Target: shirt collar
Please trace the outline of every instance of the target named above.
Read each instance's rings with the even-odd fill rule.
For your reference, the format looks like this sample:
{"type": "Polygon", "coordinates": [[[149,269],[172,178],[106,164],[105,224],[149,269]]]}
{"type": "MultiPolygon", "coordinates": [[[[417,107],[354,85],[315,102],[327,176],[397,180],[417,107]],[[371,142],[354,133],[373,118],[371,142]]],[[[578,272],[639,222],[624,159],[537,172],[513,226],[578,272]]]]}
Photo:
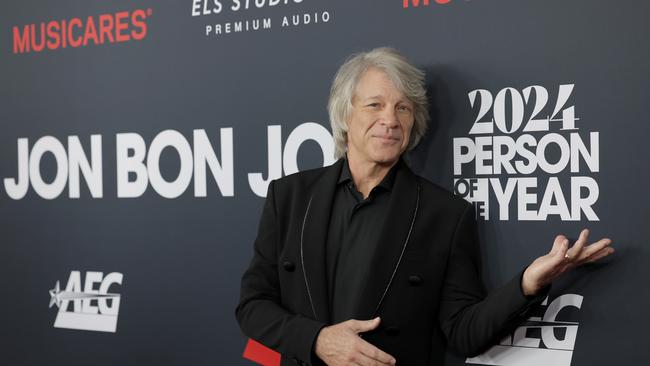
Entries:
{"type": "MultiPolygon", "coordinates": [[[[382,180],[373,190],[378,187],[388,191],[392,190],[397,172],[401,167],[404,164],[402,158],[400,157],[397,163],[393,166],[382,180]]],[[[339,185],[348,182],[353,182],[348,162],[347,155],[344,159],[343,165],[337,184],[339,185]]]]}

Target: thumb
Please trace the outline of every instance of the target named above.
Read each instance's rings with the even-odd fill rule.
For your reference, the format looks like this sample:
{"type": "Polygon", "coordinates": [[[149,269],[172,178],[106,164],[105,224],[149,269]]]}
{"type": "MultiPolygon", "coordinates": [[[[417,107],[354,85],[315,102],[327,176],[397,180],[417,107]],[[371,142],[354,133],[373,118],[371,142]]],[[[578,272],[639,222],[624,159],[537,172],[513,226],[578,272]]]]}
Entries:
{"type": "MultiPolygon", "coordinates": [[[[568,239],[563,235],[557,235],[555,239],[552,248],[550,252],[550,254],[554,255],[558,255],[561,252],[567,249],[563,249],[566,241],[568,245],[568,239]]],[[[564,256],[564,253],[562,253],[562,256],[564,256]]]]}
{"type": "Polygon", "coordinates": [[[565,238],[555,245],[551,254],[551,260],[550,262],[554,267],[566,262],[565,254],[567,255],[569,247],[569,240],[565,238]]]}
{"type": "Polygon", "coordinates": [[[352,323],[352,330],[356,333],[361,333],[369,331],[375,329],[380,323],[380,317],[376,317],[376,318],[368,320],[362,321],[357,320],[352,323]]]}
{"type": "Polygon", "coordinates": [[[555,241],[553,245],[552,249],[550,253],[554,257],[560,258],[563,259],[569,248],[569,241],[566,237],[562,236],[558,236],[555,241]]]}

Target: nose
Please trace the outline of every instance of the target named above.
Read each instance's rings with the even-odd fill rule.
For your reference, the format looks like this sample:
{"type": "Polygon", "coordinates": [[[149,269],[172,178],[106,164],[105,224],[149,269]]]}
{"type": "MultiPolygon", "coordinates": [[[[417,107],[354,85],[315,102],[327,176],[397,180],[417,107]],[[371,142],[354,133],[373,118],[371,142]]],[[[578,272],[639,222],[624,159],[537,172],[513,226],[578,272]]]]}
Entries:
{"type": "Polygon", "coordinates": [[[385,113],[383,113],[381,121],[382,125],[388,128],[396,128],[398,127],[400,123],[398,117],[397,111],[395,107],[391,107],[393,108],[386,108],[383,112],[385,113]]]}

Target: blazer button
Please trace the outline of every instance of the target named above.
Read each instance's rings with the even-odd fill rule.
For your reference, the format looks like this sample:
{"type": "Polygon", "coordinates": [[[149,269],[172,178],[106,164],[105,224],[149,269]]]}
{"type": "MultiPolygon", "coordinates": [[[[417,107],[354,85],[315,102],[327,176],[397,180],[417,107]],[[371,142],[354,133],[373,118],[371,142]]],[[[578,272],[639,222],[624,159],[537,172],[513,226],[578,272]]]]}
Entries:
{"type": "Polygon", "coordinates": [[[282,265],[283,265],[284,269],[289,272],[293,272],[295,269],[295,265],[293,262],[289,261],[284,261],[282,265]]]}
{"type": "Polygon", "coordinates": [[[390,326],[386,328],[386,333],[390,336],[395,336],[399,335],[400,331],[400,328],[396,326],[390,326]]]}
{"type": "Polygon", "coordinates": [[[416,275],[412,275],[410,276],[409,276],[408,280],[411,285],[416,286],[420,285],[422,281],[421,277],[416,275]]]}

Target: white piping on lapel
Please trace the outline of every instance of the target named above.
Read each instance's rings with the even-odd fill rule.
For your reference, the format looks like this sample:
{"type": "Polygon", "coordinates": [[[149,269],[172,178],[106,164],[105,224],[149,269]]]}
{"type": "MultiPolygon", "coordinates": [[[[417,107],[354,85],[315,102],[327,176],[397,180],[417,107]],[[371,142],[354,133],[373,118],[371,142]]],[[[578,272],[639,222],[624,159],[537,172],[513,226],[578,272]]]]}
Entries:
{"type": "Polygon", "coordinates": [[[383,300],[384,299],[393,280],[399,266],[410,238],[414,223],[418,212],[420,196],[420,186],[418,183],[417,188],[417,194],[416,203],[411,224],[406,238],[401,251],[397,264],[396,264],[390,279],[371,317],[374,317],[377,313],[383,300]]]}
{"type": "Polygon", "coordinates": [[[300,238],[300,250],[301,264],[305,282],[306,288],[313,314],[315,320],[318,320],[316,314],[309,286],[305,269],[304,261],[303,246],[303,237],[306,220],[309,212],[313,196],[311,196],[304,216],[303,221],[300,238]]]}

